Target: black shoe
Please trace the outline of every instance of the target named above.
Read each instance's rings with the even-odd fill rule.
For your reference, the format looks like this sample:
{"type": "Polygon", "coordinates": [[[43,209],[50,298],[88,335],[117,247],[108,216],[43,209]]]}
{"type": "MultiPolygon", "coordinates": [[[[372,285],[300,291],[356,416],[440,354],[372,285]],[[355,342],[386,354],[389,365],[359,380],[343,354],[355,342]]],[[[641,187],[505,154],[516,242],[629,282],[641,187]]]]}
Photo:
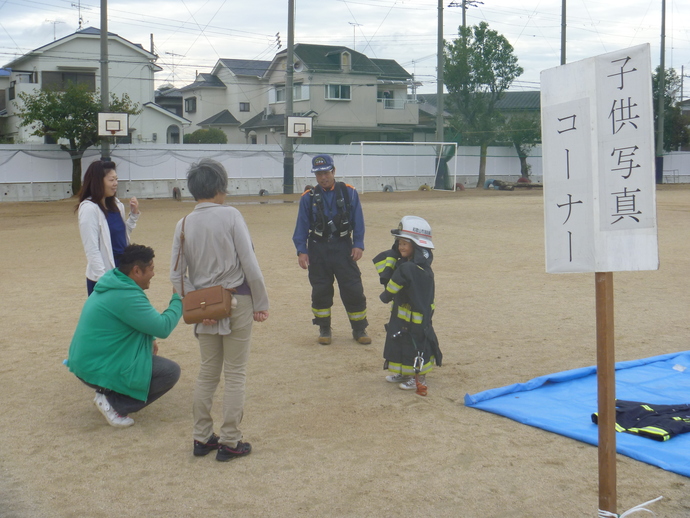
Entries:
{"type": "Polygon", "coordinates": [[[320,332],[318,340],[318,343],[322,345],[327,345],[331,344],[331,330],[330,326],[320,326],[320,332]]]}
{"type": "Polygon", "coordinates": [[[362,330],[353,330],[353,339],[359,343],[362,344],[366,345],[371,344],[371,339],[367,334],[365,329],[360,329],[362,330]]]}
{"type": "Polygon", "coordinates": [[[214,432],[212,434],[205,444],[194,439],[194,456],[204,456],[211,452],[211,451],[218,450],[219,446],[218,442],[219,438],[214,432]]]}
{"type": "Polygon", "coordinates": [[[252,448],[250,444],[245,442],[239,441],[234,449],[229,446],[220,444],[216,456],[216,460],[224,462],[229,461],[237,457],[245,456],[251,453],[252,448]]]}

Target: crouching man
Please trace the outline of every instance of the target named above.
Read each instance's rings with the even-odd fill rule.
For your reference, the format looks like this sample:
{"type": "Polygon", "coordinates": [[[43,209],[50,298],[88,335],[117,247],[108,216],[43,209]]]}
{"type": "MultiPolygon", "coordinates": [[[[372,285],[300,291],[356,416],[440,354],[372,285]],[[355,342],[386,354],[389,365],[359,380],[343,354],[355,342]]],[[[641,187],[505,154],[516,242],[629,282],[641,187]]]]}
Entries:
{"type": "Polygon", "coordinates": [[[149,288],[151,279],[154,275],[154,251],[147,246],[133,244],[126,247],[117,268],[109,271],[101,277],[84,305],[69,351],[68,367],[82,382],[96,390],[94,402],[109,424],[116,427],[128,427],[135,423],[129,414],[139,411],[169,391],[180,378],[180,368],[177,363],[157,355],[156,337],[167,338],[176,326],[182,314],[182,302],[178,294],[174,292],[166,310],[159,314],[143,291],[149,288]]]}

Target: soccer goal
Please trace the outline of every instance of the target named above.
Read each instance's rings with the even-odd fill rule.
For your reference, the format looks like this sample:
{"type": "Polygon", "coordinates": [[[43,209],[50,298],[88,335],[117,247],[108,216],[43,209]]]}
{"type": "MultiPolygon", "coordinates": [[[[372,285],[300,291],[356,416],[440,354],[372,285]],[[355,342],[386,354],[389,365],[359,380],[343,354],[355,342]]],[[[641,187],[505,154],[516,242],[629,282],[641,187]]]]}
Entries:
{"type": "Polygon", "coordinates": [[[457,186],[458,145],[454,142],[401,142],[379,141],[352,142],[352,146],[359,146],[361,185],[361,193],[366,189],[390,191],[399,190],[426,190],[430,189],[455,191],[457,186]]]}

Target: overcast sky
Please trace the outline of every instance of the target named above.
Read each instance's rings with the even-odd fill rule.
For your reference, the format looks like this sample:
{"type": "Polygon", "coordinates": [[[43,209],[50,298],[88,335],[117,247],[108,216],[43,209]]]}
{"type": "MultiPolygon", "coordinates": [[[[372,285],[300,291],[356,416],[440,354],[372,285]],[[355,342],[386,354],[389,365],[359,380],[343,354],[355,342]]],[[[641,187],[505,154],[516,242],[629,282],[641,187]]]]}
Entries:
{"type": "MultiPolygon", "coordinates": [[[[109,30],[150,50],[151,33],[162,71],[157,74],[156,85],[172,81],[178,88],[192,82],[196,72],[209,72],[219,58],[257,59],[270,60],[278,50],[276,33],[284,49],[287,42],[287,0],[108,0],[109,30]]],[[[437,0],[296,0],[295,42],[348,46],[371,57],[395,59],[425,85],[418,91],[432,93],[436,91],[437,0]]],[[[643,43],[651,43],[652,67],[659,65],[661,32],[661,0],[567,0],[567,62],[574,61],[643,43]]],[[[538,90],[540,71],[560,64],[561,4],[560,0],[485,0],[467,11],[467,23],[472,26],[484,21],[510,41],[525,72],[513,85],[512,90],[538,90]]],[[[80,11],[83,27],[100,27],[100,1],[94,0],[0,0],[0,66],[23,54],[78,30],[80,11]]],[[[682,65],[690,76],[690,0],[666,0],[666,67],[674,67],[680,75],[682,65]]],[[[454,39],[462,22],[462,9],[448,4],[461,4],[462,0],[444,0],[444,36],[447,41],[454,39]]],[[[684,98],[690,97],[690,81],[685,81],[684,98]]]]}

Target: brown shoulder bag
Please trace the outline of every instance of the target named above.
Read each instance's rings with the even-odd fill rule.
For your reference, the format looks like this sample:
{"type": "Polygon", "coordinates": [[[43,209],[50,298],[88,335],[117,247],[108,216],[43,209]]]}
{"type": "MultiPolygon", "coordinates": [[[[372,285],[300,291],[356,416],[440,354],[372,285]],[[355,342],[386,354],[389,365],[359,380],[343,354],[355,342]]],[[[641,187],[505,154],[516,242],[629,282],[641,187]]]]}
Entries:
{"type": "MultiPolygon", "coordinates": [[[[185,295],[184,286],[184,277],[185,273],[181,272],[183,312],[183,319],[186,324],[195,324],[200,323],[205,319],[210,319],[219,320],[231,316],[232,310],[236,304],[233,304],[233,294],[237,290],[233,289],[227,289],[220,285],[200,289],[189,292],[185,295]]],[[[180,239],[180,246],[175,266],[176,271],[180,263],[180,258],[183,252],[185,237],[185,217],[182,223],[180,239]]]]}

